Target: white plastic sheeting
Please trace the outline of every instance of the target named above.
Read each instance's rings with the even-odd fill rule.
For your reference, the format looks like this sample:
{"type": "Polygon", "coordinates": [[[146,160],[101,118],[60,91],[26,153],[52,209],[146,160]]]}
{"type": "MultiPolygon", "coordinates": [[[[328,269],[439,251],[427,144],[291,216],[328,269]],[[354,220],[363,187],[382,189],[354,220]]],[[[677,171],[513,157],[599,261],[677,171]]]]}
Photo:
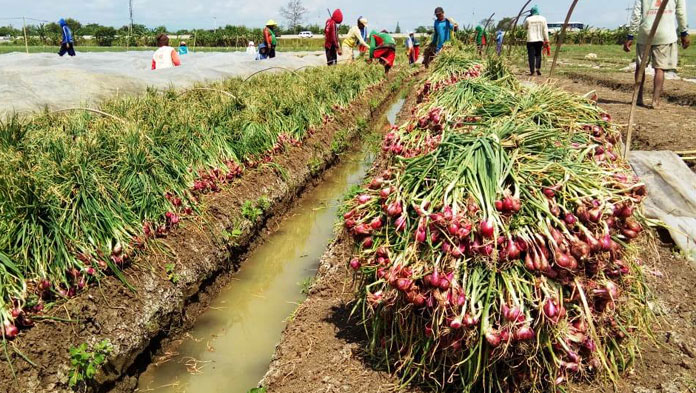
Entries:
{"type": "Polygon", "coordinates": [[[649,218],[659,219],[666,224],[673,239],[689,260],[696,262],[696,174],[688,168],[682,159],[672,151],[631,151],[629,160],[635,172],[647,186],[648,197],[644,203],[646,214],[649,218]]]}
{"type": "Polygon", "coordinates": [[[165,88],[172,86],[178,88],[187,87],[199,82],[212,81],[234,76],[245,77],[265,68],[280,67],[294,70],[301,67],[325,64],[324,54],[319,52],[278,53],[277,58],[258,61],[245,52],[196,52],[182,56],[182,65],[176,68],[152,71],[151,66],[152,51],[132,51],[124,52],[79,53],[73,58],[46,53],[38,54],[13,53],[0,55],[0,117],[12,111],[23,112],[38,110],[47,105],[54,110],[79,105],[83,103],[93,104],[118,94],[130,94],[142,91],[148,87],[165,88]]]}

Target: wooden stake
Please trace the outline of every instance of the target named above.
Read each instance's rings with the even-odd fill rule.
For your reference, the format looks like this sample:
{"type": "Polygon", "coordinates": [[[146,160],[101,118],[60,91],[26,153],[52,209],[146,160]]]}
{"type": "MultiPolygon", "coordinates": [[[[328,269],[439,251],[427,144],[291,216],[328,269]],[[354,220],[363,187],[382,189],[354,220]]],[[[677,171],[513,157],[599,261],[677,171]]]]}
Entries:
{"type": "Polygon", "coordinates": [[[552,75],[555,68],[560,50],[564,41],[568,25],[569,25],[572,15],[577,4],[579,0],[574,0],[568,12],[557,43],[551,68],[549,74],[549,80],[552,75]]]}
{"type": "Polygon", "coordinates": [[[508,55],[510,55],[512,51],[514,44],[516,44],[516,39],[515,34],[517,25],[519,20],[524,12],[526,8],[531,2],[533,0],[528,0],[523,6],[520,11],[516,18],[514,19],[514,23],[512,27],[509,42],[510,42],[508,46],[509,50],[508,51],[508,55]]]}
{"type": "Polygon", "coordinates": [[[631,109],[629,115],[628,129],[624,153],[624,158],[627,159],[630,152],[635,112],[637,106],[638,94],[645,75],[645,70],[647,65],[650,60],[651,46],[658,27],[663,15],[669,0],[663,0],[659,9],[647,40],[645,43],[642,55],[639,69],[634,86],[633,96],[631,109]]]}
{"type": "MultiPolygon", "coordinates": [[[[495,14],[494,12],[488,19],[484,27],[484,34],[487,35],[488,27],[490,24],[495,14]]],[[[488,55],[488,51],[490,47],[490,40],[487,39],[485,51],[486,56],[488,55]]]]}
{"type": "Polygon", "coordinates": [[[27,54],[29,54],[28,45],[28,40],[26,28],[26,21],[24,17],[23,18],[23,29],[25,45],[25,49],[27,54]]]}

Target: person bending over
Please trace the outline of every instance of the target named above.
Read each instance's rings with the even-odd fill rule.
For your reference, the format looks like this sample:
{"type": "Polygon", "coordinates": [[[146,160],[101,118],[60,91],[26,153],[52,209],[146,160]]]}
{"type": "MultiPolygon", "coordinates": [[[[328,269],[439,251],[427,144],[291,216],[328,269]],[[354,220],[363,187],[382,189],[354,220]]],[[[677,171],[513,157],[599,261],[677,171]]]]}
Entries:
{"type": "Polygon", "coordinates": [[[370,34],[370,50],[369,54],[370,60],[375,59],[379,61],[385,68],[385,74],[388,73],[394,64],[395,58],[396,43],[392,36],[390,35],[384,30],[378,33],[373,30],[370,34]]]}

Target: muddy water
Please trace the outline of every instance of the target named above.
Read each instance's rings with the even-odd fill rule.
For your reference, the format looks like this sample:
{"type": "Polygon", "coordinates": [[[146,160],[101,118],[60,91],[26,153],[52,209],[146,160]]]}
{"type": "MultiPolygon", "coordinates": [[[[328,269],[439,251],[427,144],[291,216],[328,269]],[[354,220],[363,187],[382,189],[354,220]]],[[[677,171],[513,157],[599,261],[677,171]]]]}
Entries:
{"type": "MultiPolygon", "coordinates": [[[[305,297],[301,290],[315,274],[321,256],[333,236],[333,226],[337,219],[337,210],[344,194],[354,185],[361,183],[376,154],[364,146],[345,155],[339,164],[327,171],[320,185],[306,193],[289,212],[278,228],[246,260],[230,285],[223,289],[207,311],[199,317],[194,326],[176,349],[155,360],[139,378],[138,392],[173,393],[243,393],[256,386],[266,372],[276,344],[279,340],[286,320],[305,297]]],[[[381,128],[388,120],[392,125],[405,100],[397,100],[389,110],[380,124],[381,128]]]]}

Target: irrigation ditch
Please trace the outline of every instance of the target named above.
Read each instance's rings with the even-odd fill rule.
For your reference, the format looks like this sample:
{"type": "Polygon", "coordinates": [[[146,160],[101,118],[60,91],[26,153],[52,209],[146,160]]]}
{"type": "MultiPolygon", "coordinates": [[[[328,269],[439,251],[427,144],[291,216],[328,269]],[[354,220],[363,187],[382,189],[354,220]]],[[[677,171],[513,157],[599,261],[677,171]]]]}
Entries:
{"type": "Polygon", "coordinates": [[[109,338],[112,348],[105,362],[90,383],[78,386],[79,390],[87,392],[128,392],[137,388],[139,374],[144,371],[154,358],[182,338],[227,284],[234,285],[235,273],[259,245],[278,228],[284,217],[302,194],[320,182],[323,174],[341,160],[342,153],[353,147],[384,114],[417,74],[413,68],[394,69],[386,79],[362,92],[348,107],[336,110],[332,119],[305,140],[301,146],[288,146],[284,154],[276,156],[272,161],[249,170],[218,193],[206,195],[202,200],[202,216],[183,221],[180,228],[170,233],[158,247],[150,247],[146,253],[139,255],[123,273],[136,291],[131,291],[113,276],[104,277],[98,284],[55,306],[36,321],[36,325],[11,342],[5,342],[4,361],[0,363],[0,384],[8,392],[74,392],[68,385],[71,358],[70,349],[86,343],[91,347],[109,338]],[[267,203],[262,213],[252,221],[243,218],[244,202],[259,201],[263,196],[267,203]]]}

